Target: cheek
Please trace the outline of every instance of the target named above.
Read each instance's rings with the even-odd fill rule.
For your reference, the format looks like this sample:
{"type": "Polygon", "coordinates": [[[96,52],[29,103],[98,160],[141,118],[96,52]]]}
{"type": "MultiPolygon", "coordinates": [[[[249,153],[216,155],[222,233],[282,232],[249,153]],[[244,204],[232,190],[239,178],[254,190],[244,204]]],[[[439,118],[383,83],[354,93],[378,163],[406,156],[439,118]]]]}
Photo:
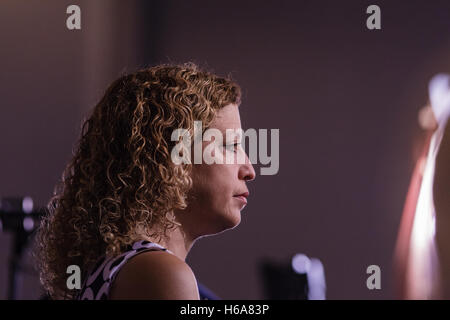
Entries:
{"type": "Polygon", "coordinates": [[[221,206],[226,205],[226,202],[230,200],[236,188],[232,186],[234,182],[232,171],[233,167],[224,165],[211,165],[198,171],[195,176],[194,183],[196,186],[197,194],[200,199],[199,200],[210,205],[212,204],[221,206]]]}

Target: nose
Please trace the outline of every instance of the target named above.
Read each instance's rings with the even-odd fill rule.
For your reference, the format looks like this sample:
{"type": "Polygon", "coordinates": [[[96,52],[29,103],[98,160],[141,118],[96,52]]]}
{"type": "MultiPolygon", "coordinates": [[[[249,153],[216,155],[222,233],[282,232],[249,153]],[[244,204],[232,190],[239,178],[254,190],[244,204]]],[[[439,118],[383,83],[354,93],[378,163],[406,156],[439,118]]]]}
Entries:
{"type": "Polygon", "coordinates": [[[239,179],[241,179],[247,181],[251,181],[255,179],[256,175],[254,168],[250,160],[246,154],[246,160],[244,164],[242,164],[239,170],[239,179]]]}

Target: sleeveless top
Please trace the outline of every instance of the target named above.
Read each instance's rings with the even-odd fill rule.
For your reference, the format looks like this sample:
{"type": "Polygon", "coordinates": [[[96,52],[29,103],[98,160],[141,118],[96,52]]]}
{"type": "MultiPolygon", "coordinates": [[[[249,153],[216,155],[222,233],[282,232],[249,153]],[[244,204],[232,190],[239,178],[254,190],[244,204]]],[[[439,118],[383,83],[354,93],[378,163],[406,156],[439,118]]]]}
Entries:
{"type": "Polygon", "coordinates": [[[112,257],[105,257],[101,258],[88,275],[80,291],[77,295],[76,300],[104,300],[108,299],[110,289],[113,282],[119,271],[129,259],[143,252],[152,251],[165,251],[172,254],[174,253],[156,243],[143,240],[134,243],[128,250],[118,256],[112,257]]]}

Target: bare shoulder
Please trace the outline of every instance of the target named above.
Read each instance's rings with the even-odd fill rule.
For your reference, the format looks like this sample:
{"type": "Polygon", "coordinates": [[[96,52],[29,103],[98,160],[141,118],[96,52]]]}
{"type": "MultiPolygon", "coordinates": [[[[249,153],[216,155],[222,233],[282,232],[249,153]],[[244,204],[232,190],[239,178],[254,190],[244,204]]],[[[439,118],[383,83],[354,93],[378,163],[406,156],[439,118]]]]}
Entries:
{"type": "Polygon", "coordinates": [[[153,299],[176,300],[198,300],[199,296],[197,284],[194,274],[189,266],[183,261],[174,255],[164,251],[147,251],[139,254],[128,261],[119,272],[111,288],[109,298],[114,300],[117,299],[153,299]]]}

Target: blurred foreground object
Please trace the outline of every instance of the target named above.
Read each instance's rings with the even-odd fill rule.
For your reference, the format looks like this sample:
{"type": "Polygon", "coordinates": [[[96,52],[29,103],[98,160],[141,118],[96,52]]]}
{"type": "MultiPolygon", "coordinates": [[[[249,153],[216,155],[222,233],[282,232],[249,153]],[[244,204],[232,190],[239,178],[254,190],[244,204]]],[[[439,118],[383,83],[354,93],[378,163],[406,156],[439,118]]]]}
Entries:
{"type": "Polygon", "coordinates": [[[395,250],[394,264],[397,282],[397,295],[403,299],[437,299],[442,297],[440,264],[436,244],[436,215],[433,197],[433,186],[436,160],[446,123],[450,113],[450,75],[438,74],[432,78],[429,84],[429,93],[430,105],[422,109],[419,114],[419,122],[422,128],[426,130],[426,140],[423,150],[416,163],[404,207],[395,250]]]}

